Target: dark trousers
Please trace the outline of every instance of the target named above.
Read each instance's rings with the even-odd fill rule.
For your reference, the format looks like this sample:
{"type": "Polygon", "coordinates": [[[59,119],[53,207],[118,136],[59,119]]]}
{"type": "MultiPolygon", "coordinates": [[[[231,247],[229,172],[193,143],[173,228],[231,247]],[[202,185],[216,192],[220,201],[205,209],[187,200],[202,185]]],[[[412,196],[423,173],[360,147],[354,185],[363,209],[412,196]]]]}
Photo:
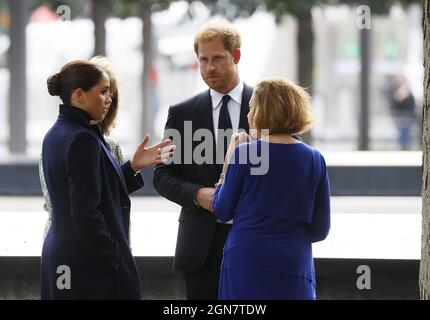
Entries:
{"type": "Polygon", "coordinates": [[[218,300],[218,293],[220,270],[223,254],[223,249],[227,236],[231,229],[232,225],[228,224],[217,223],[209,254],[199,271],[191,272],[183,272],[185,280],[187,299],[190,300],[218,300]]]}

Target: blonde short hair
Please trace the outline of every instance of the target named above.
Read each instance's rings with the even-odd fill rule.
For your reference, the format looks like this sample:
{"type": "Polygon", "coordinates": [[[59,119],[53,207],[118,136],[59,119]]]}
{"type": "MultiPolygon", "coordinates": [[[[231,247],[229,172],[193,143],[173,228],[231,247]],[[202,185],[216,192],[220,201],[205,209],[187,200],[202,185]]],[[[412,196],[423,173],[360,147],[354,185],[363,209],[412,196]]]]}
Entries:
{"type": "Polygon", "coordinates": [[[226,20],[214,19],[209,21],[201,27],[195,36],[194,41],[194,49],[196,54],[198,54],[199,43],[213,40],[219,38],[223,41],[225,49],[232,53],[235,48],[241,48],[241,38],[239,33],[233,25],[226,20]]]}
{"type": "Polygon", "coordinates": [[[109,135],[111,131],[116,125],[116,120],[118,112],[119,104],[119,94],[118,83],[116,75],[109,61],[106,57],[100,56],[95,56],[89,60],[96,65],[101,69],[106,72],[110,81],[110,89],[109,89],[112,102],[108,112],[105,117],[100,123],[101,132],[105,135],[109,135]]]}
{"type": "Polygon", "coordinates": [[[260,131],[263,129],[269,129],[269,134],[277,134],[281,133],[288,134],[301,134],[309,130],[314,120],[314,116],[312,110],[310,95],[301,87],[286,78],[270,78],[260,81],[254,90],[250,103],[250,124],[251,128],[260,131]]]}

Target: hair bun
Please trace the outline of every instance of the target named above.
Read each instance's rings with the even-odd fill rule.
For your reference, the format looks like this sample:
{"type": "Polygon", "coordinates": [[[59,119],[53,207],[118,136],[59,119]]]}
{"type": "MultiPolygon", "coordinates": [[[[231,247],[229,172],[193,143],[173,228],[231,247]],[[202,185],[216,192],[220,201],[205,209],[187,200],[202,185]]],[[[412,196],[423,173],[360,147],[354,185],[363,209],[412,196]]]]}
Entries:
{"type": "Polygon", "coordinates": [[[49,94],[53,96],[60,96],[61,94],[62,87],[61,84],[60,74],[58,73],[49,77],[47,81],[47,85],[49,94]]]}

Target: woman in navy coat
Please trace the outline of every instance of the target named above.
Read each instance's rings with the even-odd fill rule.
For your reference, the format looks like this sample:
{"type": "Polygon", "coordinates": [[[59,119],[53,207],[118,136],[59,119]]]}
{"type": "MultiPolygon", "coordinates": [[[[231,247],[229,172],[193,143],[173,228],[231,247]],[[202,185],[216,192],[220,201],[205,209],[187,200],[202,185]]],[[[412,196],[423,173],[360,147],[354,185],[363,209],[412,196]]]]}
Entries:
{"type": "Polygon", "coordinates": [[[46,135],[43,142],[42,154],[45,179],[52,205],[52,222],[43,244],[41,266],[41,299],[141,299],[140,277],[129,244],[130,203],[129,194],[143,186],[140,170],[160,162],[165,158],[172,155],[171,147],[164,148],[170,141],[166,141],[151,147],[146,147],[148,136],[142,141],[131,160],[120,166],[112,156],[98,126],[93,124],[101,121],[107,114],[111,101],[109,94],[109,79],[107,73],[94,64],[86,61],[74,61],[65,65],[60,72],[48,78],[48,90],[51,95],[60,97],[63,102],[60,106],[58,119],[46,135]]]}
{"type": "Polygon", "coordinates": [[[225,245],[221,270],[219,295],[219,299],[316,299],[316,288],[312,249],[312,242],[324,240],[330,230],[330,200],[328,174],[323,156],[316,150],[296,139],[293,135],[303,133],[310,127],[312,120],[309,96],[303,89],[286,79],[276,78],[262,81],[256,87],[250,102],[250,111],[248,119],[251,130],[257,140],[235,146],[250,139],[245,133],[234,135],[225,159],[230,159],[230,164],[225,163],[214,197],[214,214],[222,221],[227,221],[233,218],[233,226],[225,245]]]}

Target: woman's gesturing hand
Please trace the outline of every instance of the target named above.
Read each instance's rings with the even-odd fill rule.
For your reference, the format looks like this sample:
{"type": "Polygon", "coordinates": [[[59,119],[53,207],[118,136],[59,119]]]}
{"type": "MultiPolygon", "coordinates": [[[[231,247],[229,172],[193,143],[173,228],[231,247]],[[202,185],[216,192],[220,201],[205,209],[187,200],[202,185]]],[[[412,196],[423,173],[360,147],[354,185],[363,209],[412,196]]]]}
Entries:
{"type": "Polygon", "coordinates": [[[173,150],[177,147],[174,145],[169,145],[172,141],[169,139],[165,140],[155,145],[147,147],[146,146],[149,141],[149,135],[145,135],[144,139],[142,141],[137,148],[131,160],[131,166],[134,171],[137,172],[143,169],[154,165],[163,163],[163,159],[164,160],[175,155],[173,150]]]}
{"type": "Polygon", "coordinates": [[[232,135],[230,142],[225,158],[225,163],[227,163],[230,159],[233,153],[235,148],[240,144],[248,142],[252,140],[252,139],[247,133],[243,132],[239,132],[232,135]]]}
{"type": "Polygon", "coordinates": [[[247,142],[252,141],[252,139],[247,133],[243,132],[239,132],[232,135],[232,137],[226,154],[224,163],[222,171],[222,175],[226,175],[225,174],[227,170],[229,160],[230,160],[235,148],[240,144],[243,143],[247,142]]]}

